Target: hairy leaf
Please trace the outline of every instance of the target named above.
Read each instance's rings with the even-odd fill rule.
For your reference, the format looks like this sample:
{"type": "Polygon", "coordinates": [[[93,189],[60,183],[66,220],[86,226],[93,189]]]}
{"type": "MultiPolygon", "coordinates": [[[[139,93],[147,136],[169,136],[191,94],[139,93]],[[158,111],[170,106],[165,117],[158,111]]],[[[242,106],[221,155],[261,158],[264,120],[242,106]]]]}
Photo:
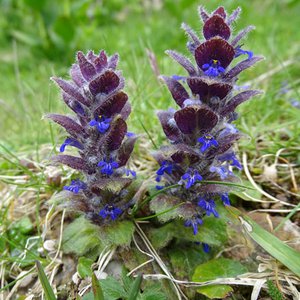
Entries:
{"type": "Polygon", "coordinates": [[[88,81],[90,81],[96,74],[96,70],[93,64],[90,63],[86,58],[84,54],[80,51],[78,51],[77,54],[77,59],[83,78],[84,78],[88,81]]]}
{"type": "Polygon", "coordinates": [[[197,73],[195,68],[188,58],[187,58],[181,54],[175,51],[171,50],[167,50],[166,53],[167,54],[177,62],[183,67],[184,67],[189,74],[191,76],[195,76],[197,73]]]}
{"type": "Polygon", "coordinates": [[[183,85],[176,80],[170,77],[162,76],[161,77],[165,82],[172,95],[173,98],[180,107],[182,107],[185,100],[189,98],[189,94],[188,93],[183,86],[183,85]]]}
{"type": "Polygon", "coordinates": [[[206,21],[203,27],[203,33],[204,37],[208,40],[216,36],[218,36],[227,40],[229,39],[231,32],[230,28],[225,22],[224,18],[217,14],[215,14],[210,18],[206,21]]]}
{"type": "Polygon", "coordinates": [[[45,117],[51,120],[65,128],[67,132],[71,135],[75,137],[84,135],[84,129],[82,126],[72,119],[66,116],[57,114],[47,114],[45,117]]]}
{"type": "Polygon", "coordinates": [[[100,93],[107,94],[111,92],[117,88],[120,82],[120,79],[116,73],[112,71],[109,70],[104,73],[100,75],[93,80],[89,83],[89,88],[92,94],[95,96],[100,93]]]}

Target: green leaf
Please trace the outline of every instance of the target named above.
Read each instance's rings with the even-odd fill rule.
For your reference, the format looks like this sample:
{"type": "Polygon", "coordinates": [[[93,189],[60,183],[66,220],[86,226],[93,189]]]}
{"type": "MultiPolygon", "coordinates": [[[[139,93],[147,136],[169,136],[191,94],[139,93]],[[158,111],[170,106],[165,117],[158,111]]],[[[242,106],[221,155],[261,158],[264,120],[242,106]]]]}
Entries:
{"type": "Polygon", "coordinates": [[[36,266],[38,274],[38,276],[42,285],[45,295],[47,300],[56,300],[56,298],[52,288],[51,287],[51,286],[44,271],[42,266],[39,261],[36,261],[36,266]]]}
{"type": "Polygon", "coordinates": [[[272,299],[273,300],[283,300],[283,297],[279,290],[271,280],[267,280],[268,293],[272,299]]]}
{"type": "Polygon", "coordinates": [[[162,222],[166,222],[172,219],[174,219],[178,217],[178,212],[176,206],[180,205],[181,202],[182,204],[182,200],[176,197],[168,195],[162,194],[160,194],[154,199],[150,202],[150,209],[155,212],[158,216],[158,220],[162,222]]]}
{"type": "MultiPolygon", "coordinates": [[[[214,259],[207,262],[203,264],[197,266],[197,267],[192,278],[193,281],[199,282],[203,282],[213,280],[218,278],[233,277],[247,272],[247,269],[239,262],[224,258],[220,258],[218,259],[214,259]]],[[[212,285],[210,286],[204,286],[197,289],[197,292],[201,293],[210,298],[223,298],[227,296],[232,290],[231,286],[223,285],[212,285]]]]}
{"type": "Polygon", "coordinates": [[[246,189],[247,187],[246,191],[235,189],[236,190],[232,190],[231,194],[235,195],[242,199],[247,201],[252,200],[251,197],[257,199],[261,199],[261,194],[259,190],[253,188],[252,184],[248,181],[246,180],[242,180],[242,184],[246,189]]]}
{"type": "Polygon", "coordinates": [[[112,277],[107,277],[106,279],[100,280],[101,286],[105,297],[103,298],[106,300],[116,300],[121,298],[122,299],[127,297],[127,294],[123,287],[121,285],[119,281],[112,277]]]}
{"type": "Polygon", "coordinates": [[[271,255],[283,264],[298,276],[300,276],[300,253],[294,249],[290,247],[284,243],[272,234],[267,231],[260,226],[250,218],[245,215],[239,217],[240,220],[244,228],[251,238],[255,241],[262,247],[271,255]]]}
{"type": "Polygon", "coordinates": [[[102,291],[101,286],[95,274],[93,272],[92,274],[92,288],[94,296],[94,300],[103,300],[105,299],[102,291]]]}
{"type": "Polygon", "coordinates": [[[139,274],[135,279],[133,283],[129,292],[128,300],[136,300],[140,291],[140,288],[142,281],[143,278],[141,274],[139,274]]]}
{"type": "Polygon", "coordinates": [[[211,259],[212,251],[209,253],[205,253],[202,249],[202,245],[196,245],[193,243],[188,243],[190,244],[183,245],[179,247],[173,247],[168,250],[168,255],[174,272],[176,276],[174,277],[185,278],[192,276],[197,265],[201,264],[211,259]]]}
{"type": "Polygon", "coordinates": [[[16,223],[15,223],[13,227],[17,229],[22,233],[25,234],[29,234],[33,229],[33,225],[29,217],[27,216],[25,216],[16,223]]]}
{"type": "Polygon", "coordinates": [[[167,298],[165,294],[161,291],[161,284],[157,283],[154,284],[146,287],[147,288],[143,290],[143,293],[139,294],[138,298],[136,299],[141,300],[167,300],[167,298]]]}
{"type": "Polygon", "coordinates": [[[85,257],[80,257],[78,261],[77,270],[81,278],[91,277],[92,275],[92,271],[91,267],[93,263],[93,260],[85,257]]]}
{"type": "Polygon", "coordinates": [[[125,290],[125,291],[129,291],[131,287],[132,283],[132,279],[128,276],[127,275],[128,271],[123,265],[122,270],[122,275],[121,277],[123,286],[125,290]]]}
{"type": "Polygon", "coordinates": [[[109,244],[117,246],[129,246],[135,229],[133,222],[129,221],[121,221],[117,222],[113,222],[107,226],[101,228],[100,232],[102,242],[106,245],[109,244]]]}
{"type": "Polygon", "coordinates": [[[65,253],[74,253],[79,256],[83,256],[92,250],[96,257],[98,253],[99,255],[104,248],[101,240],[99,230],[100,232],[99,226],[94,225],[92,224],[82,216],[75,220],[70,224],[66,227],[63,233],[63,242],[62,246],[65,253]]]}
{"type": "Polygon", "coordinates": [[[82,216],[81,216],[66,227],[63,234],[63,249],[65,253],[74,253],[80,256],[88,256],[93,259],[104,249],[104,246],[129,246],[135,228],[133,222],[127,221],[112,222],[105,226],[97,226],[91,223],[82,216]]]}
{"type": "Polygon", "coordinates": [[[200,241],[208,244],[211,246],[219,246],[223,245],[227,238],[226,226],[225,219],[221,217],[217,218],[211,217],[203,217],[203,225],[199,226],[199,230],[197,235],[194,235],[192,229],[184,226],[183,221],[174,221],[158,228],[153,228],[149,230],[149,237],[155,248],[159,249],[164,247],[174,238],[176,238],[187,241],[196,242],[200,241]]]}

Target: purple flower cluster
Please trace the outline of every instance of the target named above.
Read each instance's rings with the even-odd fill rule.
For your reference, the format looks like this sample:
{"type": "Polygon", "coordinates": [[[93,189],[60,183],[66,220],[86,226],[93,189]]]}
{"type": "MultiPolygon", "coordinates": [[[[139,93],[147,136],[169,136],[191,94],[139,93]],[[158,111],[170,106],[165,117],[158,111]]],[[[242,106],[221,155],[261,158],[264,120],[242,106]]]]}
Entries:
{"type": "Polygon", "coordinates": [[[168,50],[167,54],[182,66],[187,72],[186,76],[175,75],[162,77],[179,108],[178,110],[172,109],[158,112],[158,116],[164,132],[170,142],[169,146],[163,147],[153,155],[161,167],[157,170],[157,180],[161,185],[157,188],[161,189],[166,186],[179,184],[177,188],[168,189],[164,193],[166,201],[170,201],[170,205],[177,205],[179,201],[184,203],[176,208],[179,217],[183,218],[185,226],[192,227],[194,234],[198,233],[198,226],[204,223],[202,219],[204,215],[219,217],[216,206],[216,201],[220,201],[225,205],[230,205],[228,194],[230,190],[229,185],[213,184],[204,183],[207,181],[218,181],[235,182],[236,178],[232,170],[233,166],[241,170],[241,165],[237,158],[233,149],[233,145],[241,136],[232,123],[237,117],[235,110],[237,106],[261,92],[254,90],[247,90],[237,93],[234,87],[240,73],[262,59],[262,57],[253,55],[251,51],[242,49],[241,39],[254,27],[250,26],[232,36],[232,24],[237,18],[240,12],[239,7],[229,16],[221,6],[210,15],[200,6],[199,13],[203,23],[203,38],[199,38],[195,32],[186,24],[181,25],[189,37],[187,47],[195,62],[195,65],[186,57],[176,51],[168,50]]]}
{"type": "Polygon", "coordinates": [[[62,91],[62,97],[66,105],[76,114],[72,117],[56,114],[48,114],[47,117],[61,126],[66,130],[68,136],[60,147],[60,152],[65,152],[70,146],[78,149],[78,156],[60,154],[53,159],[83,173],[84,180],[72,180],[71,184],[63,188],[68,191],[72,206],[77,210],[84,212],[88,218],[97,224],[102,224],[118,218],[123,214],[125,209],[128,205],[127,189],[136,175],[134,171],[126,168],[126,164],[132,152],[137,136],[127,131],[126,120],[131,111],[127,94],[122,91],[124,87],[124,80],[120,71],[116,70],[118,59],[117,53],[109,58],[103,50],[97,56],[91,50],[85,55],[81,52],[77,52],[77,61],[70,70],[71,82],[58,78],[53,78],[62,91]]]}

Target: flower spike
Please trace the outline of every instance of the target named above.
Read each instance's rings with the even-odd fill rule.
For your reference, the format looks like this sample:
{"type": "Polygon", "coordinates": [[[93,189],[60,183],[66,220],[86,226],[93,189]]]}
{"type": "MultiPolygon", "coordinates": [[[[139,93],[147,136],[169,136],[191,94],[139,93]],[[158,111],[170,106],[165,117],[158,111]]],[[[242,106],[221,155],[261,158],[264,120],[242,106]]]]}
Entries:
{"type": "MultiPolygon", "coordinates": [[[[160,166],[157,172],[156,182],[161,182],[157,189],[170,186],[158,199],[153,199],[150,204],[155,213],[159,213],[160,203],[164,202],[164,208],[179,204],[175,199],[180,199],[183,203],[174,209],[184,221],[184,225],[192,228],[194,234],[198,234],[198,225],[202,224],[204,215],[219,217],[216,203],[221,202],[225,205],[230,205],[228,193],[231,189],[226,185],[207,185],[204,181],[225,182],[234,182],[236,178],[232,168],[241,169],[242,167],[233,149],[233,144],[242,136],[232,123],[237,119],[236,107],[261,92],[253,90],[246,90],[239,92],[235,89],[237,77],[240,73],[263,58],[259,56],[255,56],[251,50],[246,50],[240,40],[255,27],[249,26],[235,35],[233,31],[232,24],[240,14],[240,8],[236,9],[232,14],[228,14],[223,7],[219,7],[210,14],[201,6],[198,12],[203,23],[203,37],[197,36],[194,30],[184,23],[182,27],[186,32],[189,39],[187,47],[193,58],[195,63],[176,51],[168,50],[167,53],[186,70],[188,74],[178,74],[171,76],[161,76],[172,96],[178,106],[178,110],[159,111],[158,116],[165,134],[172,145],[163,147],[153,154],[160,166]],[[237,61],[237,57],[242,58],[237,61]]],[[[203,250],[208,251],[206,244],[203,250]]]]}
{"type": "Polygon", "coordinates": [[[77,148],[80,156],[60,155],[53,158],[55,162],[62,163],[81,172],[83,179],[72,180],[70,184],[63,188],[70,200],[71,207],[78,208],[93,222],[100,225],[114,221],[125,216],[126,209],[133,203],[127,189],[136,176],[136,171],[126,168],[126,164],[132,152],[137,136],[127,131],[126,119],[131,110],[127,94],[122,91],[124,84],[124,79],[119,71],[116,71],[118,60],[117,54],[110,57],[103,51],[97,54],[90,50],[86,55],[80,50],[77,54],[77,61],[72,67],[70,73],[72,80],[68,81],[57,78],[53,79],[61,89],[64,102],[76,115],[71,117],[55,114],[48,114],[47,117],[62,126],[69,134],[60,147],[60,152],[65,152],[67,145],[77,148]],[[76,200],[73,198],[76,193],[76,200]]]}

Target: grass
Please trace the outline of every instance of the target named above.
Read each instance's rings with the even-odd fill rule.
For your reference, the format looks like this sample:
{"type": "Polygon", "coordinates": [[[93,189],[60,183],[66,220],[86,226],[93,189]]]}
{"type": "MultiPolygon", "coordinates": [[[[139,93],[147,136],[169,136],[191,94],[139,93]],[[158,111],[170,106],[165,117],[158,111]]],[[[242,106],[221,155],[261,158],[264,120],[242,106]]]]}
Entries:
{"type": "MultiPolygon", "coordinates": [[[[133,112],[129,120],[130,131],[152,136],[152,150],[164,142],[164,137],[155,113],[156,109],[165,109],[174,104],[166,88],[159,82],[151,69],[145,49],[150,49],[156,56],[160,73],[168,75],[176,74],[184,76],[184,71],[163,53],[168,48],[187,54],[185,47],[186,39],[180,25],[183,20],[197,30],[200,28],[196,8],[200,4],[204,4],[209,11],[222,4],[230,11],[239,5],[243,8],[242,17],[236,25],[236,31],[250,24],[254,24],[256,28],[245,41],[244,48],[265,56],[266,60],[246,72],[240,77],[239,85],[249,84],[264,91],[264,95],[240,106],[239,111],[241,117],[236,124],[245,134],[245,138],[239,142],[239,152],[247,152],[250,160],[258,159],[270,154],[274,156],[279,149],[288,149],[281,155],[298,169],[299,163],[300,110],[291,105],[290,99],[299,99],[299,74],[300,70],[299,51],[300,35],[299,2],[291,0],[279,1],[182,1],[165,0],[161,9],[146,9],[138,4],[131,6],[112,23],[105,23],[97,27],[94,23],[88,24],[78,21],[77,44],[71,45],[50,59],[41,49],[12,38],[11,29],[22,29],[22,24],[13,23],[14,18],[10,19],[8,13],[22,16],[22,11],[11,11],[6,1],[0,2],[0,29],[0,39],[1,43],[0,56],[1,71],[0,78],[1,85],[0,94],[0,191],[2,198],[0,207],[1,233],[3,237],[0,241],[0,254],[5,247],[5,243],[9,243],[13,253],[3,252],[0,258],[0,264],[9,268],[15,263],[33,265],[41,246],[42,226],[46,216],[40,216],[40,210],[47,210],[42,199],[46,198],[58,188],[55,184],[49,185],[45,183],[50,177],[44,173],[44,161],[63,140],[63,135],[55,125],[50,125],[47,120],[42,120],[42,116],[48,112],[68,112],[62,102],[57,88],[49,79],[52,75],[66,77],[69,66],[73,61],[75,50],[86,51],[90,49],[98,51],[104,47],[110,55],[118,51],[121,57],[120,66],[126,79],[126,90],[130,97],[133,112]],[[35,210],[36,220],[32,225],[33,231],[22,232],[16,224],[23,218],[12,213],[19,201],[29,196],[32,191],[38,195],[34,201],[29,201],[31,209],[35,210]],[[32,171],[19,162],[24,156],[37,163],[37,167],[41,172],[32,171]],[[29,244],[30,249],[26,249],[26,242],[34,233],[37,237],[37,243],[29,244]],[[290,90],[285,94],[280,93],[282,84],[286,81],[290,90]],[[12,238],[12,230],[19,232],[19,239],[12,238]],[[23,176],[30,176],[30,181],[24,184],[23,176]],[[52,145],[44,151],[44,144],[52,145]]],[[[24,11],[24,23],[27,27],[34,26],[35,20],[29,11],[24,11]]],[[[69,175],[62,169],[61,180],[65,180],[69,175]]],[[[45,265],[50,263],[51,257],[45,256],[45,265]]],[[[15,272],[12,277],[16,278],[19,274],[15,272]]],[[[1,269],[0,277],[5,275],[1,269]]]]}

